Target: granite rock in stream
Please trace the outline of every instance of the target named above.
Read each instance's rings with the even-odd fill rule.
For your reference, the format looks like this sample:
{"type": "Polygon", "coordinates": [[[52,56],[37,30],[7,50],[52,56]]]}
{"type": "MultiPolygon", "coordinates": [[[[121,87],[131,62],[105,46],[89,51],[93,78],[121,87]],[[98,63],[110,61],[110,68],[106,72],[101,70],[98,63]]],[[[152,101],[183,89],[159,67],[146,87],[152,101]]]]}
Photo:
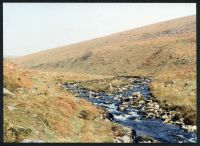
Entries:
{"type": "Polygon", "coordinates": [[[158,143],[160,142],[156,140],[151,137],[145,136],[138,136],[137,138],[136,136],[135,143],[158,143]]]}
{"type": "Polygon", "coordinates": [[[103,114],[103,119],[107,119],[106,118],[110,120],[110,121],[114,120],[114,118],[113,114],[112,114],[108,112],[107,112],[103,114]]]}
{"type": "Polygon", "coordinates": [[[117,143],[135,143],[136,135],[136,133],[135,129],[134,129],[130,127],[119,127],[113,126],[112,129],[114,132],[115,137],[114,142],[117,143]]]}

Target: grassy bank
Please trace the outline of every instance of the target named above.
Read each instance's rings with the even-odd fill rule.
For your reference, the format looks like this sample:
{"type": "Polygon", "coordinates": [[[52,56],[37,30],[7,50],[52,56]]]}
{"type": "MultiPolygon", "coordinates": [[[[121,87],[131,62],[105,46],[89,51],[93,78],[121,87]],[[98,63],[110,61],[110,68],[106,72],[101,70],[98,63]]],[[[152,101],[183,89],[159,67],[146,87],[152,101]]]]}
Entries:
{"type": "Polygon", "coordinates": [[[105,121],[100,118],[102,110],[97,108],[93,105],[84,100],[76,101],[74,96],[66,92],[60,85],[60,81],[69,79],[72,80],[88,80],[96,78],[103,78],[99,76],[92,76],[86,75],[82,76],[77,74],[73,74],[67,73],[64,75],[57,73],[52,73],[29,70],[29,71],[24,70],[13,64],[12,63],[4,62],[4,77],[8,77],[4,82],[4,86],[11,90],[15,95],[14,97],[4,96],[4,142],[20,142],[26,139],[37,140],[41,140],[47,142],[113,142],[112,122],[105,121]],[[87,111],[87,119],[82,118],[78,117],[78,116],[82,110],[87,111]],[[24,85],[24,80],[32,86],[28,86],[24,85]],[[17,78],[20,78],[21,82],[17,82],[20,80],[17,78]],[[23,75],[26,73],[26,76],[23,75]],[[11,76],[13,75],[17,77],[11,76]]]}
{"type": "Polygon", "coordinates": [[[186,123],[191,125],[196,124],[197,113],[196,108],[196,80],[196,75],[195,71],[185,69],[185,70],[164,71],[157,74],[150,87],[153,94],[164,106],[164,102],[165,103],[170,107],[167,108],[171,109],[174,109],[180,112],[184,118],[186,123]]]}

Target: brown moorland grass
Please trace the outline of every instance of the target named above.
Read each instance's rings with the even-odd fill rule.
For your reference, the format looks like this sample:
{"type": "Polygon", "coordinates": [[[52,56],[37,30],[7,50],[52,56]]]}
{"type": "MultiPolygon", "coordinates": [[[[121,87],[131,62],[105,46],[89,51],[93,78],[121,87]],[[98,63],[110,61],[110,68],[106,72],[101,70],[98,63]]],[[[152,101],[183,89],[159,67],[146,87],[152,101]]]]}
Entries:
{"type": "Polygon", "coordinates": [[[189,124],[196,124],[197,115],[197,111],[196,106],[197,108],[196,89],[196,76],[195,72],[189,69],[185,69],[184,72],[179,70],[169,71],[164,71],[155,77],[154,81],[152,82],[150,87],[152,92],[159,101],[167,103],[171,109],[175,109],[178,111],[180,111],[185,120],[190,121],[186,123],[189,124]]]}
{"type": "MultiPolygon", "coordinates": [[[[193,15],[154,24],[138,28],[91,40],[79,43],[52,49],[13,59],[18,63],[26,67],[50,71],[67,71],[88,74],[111,75],[111,76],[118,75],[129,75],[152,76],[154,79],[151,86],[153,94],[161,101],[165,101],[171,106],[177,105],[183,107],[181,111],[184,116],[191,112],[190,120],[194,123],[196,122],[196,92],[194,91],[196,88],[196,17],[197,16],[193,15]],[[88,54],[88,49],[90,53],[88,54]]],[[[97,85],[86,85],[92,89],[104,88],[104,86],[100,87],[97,85]]]]}
{"type": "MultiPolygon", "coordinates": [[[[179,51],[184,55],[195,54],[196,30],[196,25],[195,16],[190,16],[181,18],[159,23],[150,25],[143,27],[99,38],[67,46],[51,49],[44,51],[28,55],[14,59],[16,63],[18,63],[26,67],[33,68],[49,70],[55,70],[81,73],[98,74],[122,75],[127,74],[132,74],[136,70],[140,70],[149,66],[147,65],[143,68],[143,64],[147,61],[154,61],[154,55],[158,50],[163,50],[163,53],[167,60],[174,60],[177,54],[173,54],[182,48],[180,46],[188,45],[186,46],[192,45],[192,51],[187,52],[189,48],[185,50],[179,51]],[[166,58],[172,56],[172,58],[166,58]],[[86,58],[83,56],[87,56],[86,58]]],[[[147,73],[161,69],[158,65],[149,69],[143,69],[147,73]]],[[[158,58],[155,62],[159,62],[158,58]]],[[[192,56],[188,59],[193,59],[192,56]]]]}
{"type": "MultiPolygon", "coordinates": [[[[65,77],[61,74],[57,73],[52,73],[37,71],[29,70],[26,76],[32,82],[32,86],[28,88],[23,84],[19,87],[21,88],[20,92],[16,90],[12,90],[15,95],[13,98],[5,96],[4,99],[4,142],[21,142],[25,139],[37,139],[42,140],[46,142],[112,142],[113,140],[112,123],[104,121],[100,117],[102,111],[87,101],[82,99],[78,102],[76,102],[75,97],[67,92],[63,88],[59,86],[58,78],[65,77]],[[82,119],[77,116],[81,110],[87,110],[89,119],[82,119]]],[[[20,67],[10,62],[3,62],[8,65],[4,65],[4,75],[7,75],[9,69],[8,67],[12,65],[14,69],[12,70],[13,74],[22,74],[27,71],[22,69],[16,69],[20,67]]],[[[84,75],[86,76],[80,77],[84,80],[90,79],[95,77],[91,77],[84,75]]],[[[77,74],[73,78],[76,80],[77,74]]],[[[7,81],[7,80],[3,82],[7,85],[7,81]]],[[[73,79],[72,73],[70,79],[73,79]]],[[[8,77],[13,77],[9,75],[8,77]]]]}
{"type": "Polygon", "coordinates": [[[27,77],[28,71],[21,72],[17,70],[21,70],[21,68],[20,68],[15,64],[10,63],[8,60],[4,60],[3,66],[4,68],[3,67],[4,72],[3,77],[4,88],[5,87],[9,90],[13,92],[14,91],[18,88],[22,87],[26,87],[27,88],[31,87],[32,84],[30,79],[27,77]]]}

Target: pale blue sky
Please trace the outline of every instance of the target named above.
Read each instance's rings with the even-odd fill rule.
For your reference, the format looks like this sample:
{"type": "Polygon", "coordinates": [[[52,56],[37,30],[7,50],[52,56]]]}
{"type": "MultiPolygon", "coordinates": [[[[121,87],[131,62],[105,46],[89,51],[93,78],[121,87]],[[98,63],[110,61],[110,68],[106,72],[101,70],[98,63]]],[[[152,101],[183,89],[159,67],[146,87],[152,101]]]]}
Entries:
{"type": "Polygon", "coordinates": [[[196,14],[196,4],[188,3],[180,3],[178,4],[172,3],[161,4],[151,3],[84,3],[3,3],[3,43],[4,55],[10,55],[19,56],[29,54],[43,50],[53,48],[70,44],[118,32],[142,26],[174,18],[196,14]]]}

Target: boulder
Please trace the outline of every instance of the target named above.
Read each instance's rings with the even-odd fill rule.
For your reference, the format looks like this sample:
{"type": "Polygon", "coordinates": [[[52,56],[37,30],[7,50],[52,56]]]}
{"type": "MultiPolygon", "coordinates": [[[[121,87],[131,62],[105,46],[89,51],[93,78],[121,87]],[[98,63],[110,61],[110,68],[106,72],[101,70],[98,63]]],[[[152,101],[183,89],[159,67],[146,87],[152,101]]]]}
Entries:
{"type": "Polygon", "coordinates": [[[16,110],[14,109],[18,109],[16,107],[12,106],[8,106],[8,109],[11,111],[16,110]]]}
{"type": "Polygon", "coordinates": [[[154,109],[152,108],[148,108],[147,111],[150,112],[154,112],[154,109]]]}
{"type": "Polygon", "coordinates": [[[163,123],[169,123],[170,121],[170,119],[166,118],[168,119],[165,119],[163,123]]]}
{"type": "Polygon", "coordinates": [[[126,107],[122,105],[120,105],[119,107],[118,105],[118,110],[121,111],[125,111],[126,109],[126,107]]]}
{"type": "Polygon", "coordinates": [[[126,134],[125,133],[124,129],[120,126],[113,125],[111,128],[111,129],[113,132],[114,136],[118,137],[122,137],[126,134]]]}
{"type": "Polygon", "coordinates": [[[87,120],[89,119],[89,112],[85,110],[81,110],[77,116],[77,117],[87,120]]]}
{"type": "Polygon", "coordinates": [[[146,102],[144,100],[140,100],[139,103],[140,104],[144,104],[146,102]]]}
{"type": "Polygon", "coordinates": [[[182,126],[182,128],[188,130],[190,132],[196,132],[197,128],[197,126],[195,125],[184,125],[186,126],[182,126]]]}
{"type": "Polygon", "coordinates": [[[109,119],[110,121],[114,120],[114,118],[113,114],[109,113],[110,112],[105,112],[103,115],[103,119],[109,119]]]}
{"type": "Polygon", "coordinates": [[[169,119],[169,118],[166,114],[162,116],[163,121],[164,120],[167,119],[169,119]]]}
{"type": "Polygon", "coordinates": [[[136,130],[132,128],[131,131],[131,132],[133,143],[135,143],[136,135],[137,137],[136,130]]]}
{"type": "Polygon", "coordinates": [[[122,137],[123,142],[126,143],[132,143],[132,139],[128,136],[126,135],[122,137]]]}
{"type": "Polygon", "coordinates": [[[193,125],[191,129],[193,130],[191,131],[197,131],[197,126],[195,125],[193,125]]]}
{"type": "Polygon", "coordinates": [[[137,138],[136,136],[136,141],[134,142],[139,143],[158,143],[160,142],[151,137],[147,136],[138,136],[137,138]]]}
{"type": "Polygon", "coordinates": [[[153,108],[153,104],[149,102],[148,104],[147,102],[147,107],[149,108],[153,108]]]}
{"type": "MultiPolygon", "coordinates": [[[[135,141],[136,136],[136,132],[134,128],[130,127],[123,127],[123,128],[125,132],[126,137],[127,135],[127,139],[128,143],[134,143],[135,141]],[[128,139],[129,137],[129,141],[128,139]]],[[[125,141],[124,140],[124,142],[125,142],[125,141]]]]}
{"type": "Polygon", "coordinates": [[[158,110],[159,109],[159,105],[157,104],[155,104],[154,109],[158,110]]]}
{"type": "Polygon", "coordinates": [[[127,97],[130,99],[133,99],[133,97],[131,96],[127,97]]]}
{"type": "Polygon", "coordinates": [[[148,112],[147,115],[148,118],[153,118],[154,117],[154,113],[150,112],[148,112]]]}
{"type": "Polygon", "coordinates": [[[13,97],[15,95],[7,89],[5,88],[3,88],[3,95],[5,96],[9,96],[13,97]]]}
{"type": "Polygon", "coordinates": [[[132,96],[137,97],[141,97],[141,93],[139,92],[134,92],[132,95],[132,96]]]}
{"type": "Polygon", "coordinates": [[[25,139],[21,142],[24,143],[45,143],[45,141],[38,139],[25,139]]]}

